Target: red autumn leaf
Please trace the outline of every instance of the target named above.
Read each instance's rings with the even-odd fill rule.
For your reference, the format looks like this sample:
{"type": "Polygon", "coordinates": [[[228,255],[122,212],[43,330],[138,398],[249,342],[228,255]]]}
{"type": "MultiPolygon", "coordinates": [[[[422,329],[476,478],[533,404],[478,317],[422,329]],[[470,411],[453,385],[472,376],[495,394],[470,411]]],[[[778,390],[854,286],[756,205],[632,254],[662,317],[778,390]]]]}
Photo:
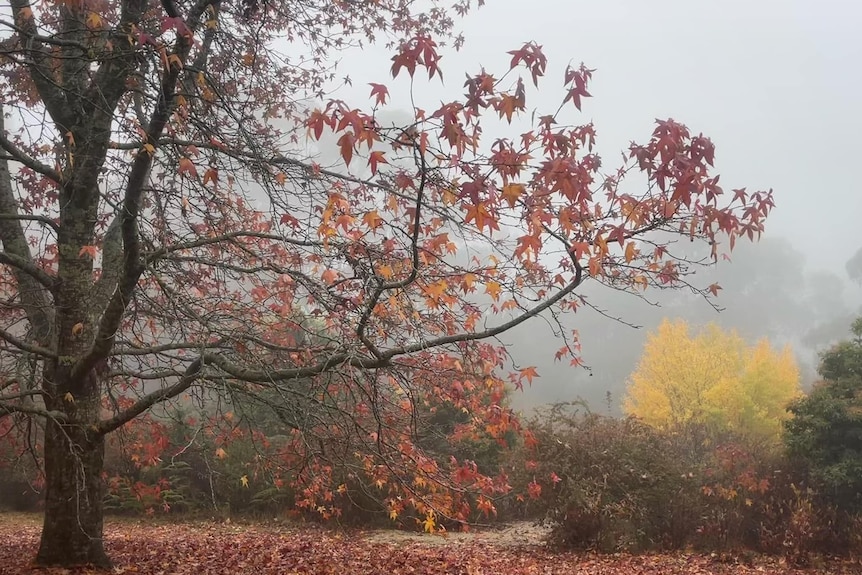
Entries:
{"type": "Polygon", "coordinates": [[[321,279],[327,284],[332,284],[337,280],[339,275],[337,271],[328,267],[322,274],[321,279]]]}
{"type": "Polygon", "coordinates": [[[346,164],[349,165],[352,159],[354,150],[355,140],[354,134],[351,132],[345,132],[339,139],[337,143],[339,147],[341,156],[346,164]]]}
{"type": "Polygon", "coordinates": [[[538,377],[538,374],[536,366],[528,366],[530,367],[523,368],[519,371],[520,377],[528,380],[528,384],[532,384],[534,378],[538,377]]]}
{"type": "Polygon", "coordinates": [[[216,184],[218,181],[218,169],[214,167],[210,167],[205,171],[202,181],[203,185],[205,185],[209,182],[216,184]]]}
{"type": "Polygon", "coordinates": [[[379,164],[388,164],[388,162],[383,151],[373,151],[369,156],[369,165],[371,169],[372,175],[376,175],[379,164]]]}
{"type": "Polygon", "coordinates": [[[324,128],[327,127],[334,128],[334,120],[329,116],[317,108],[311,112],[306,122],[306,126],[310,129],[316,140],[320,139],[323,133],[324,128]]]}
{"type": "Polygon", "coordinates": [[[385,85],[373,83],[368,83],[372,88],[370,96],[375,97],[375,105],[385,105],[388,95],[388,89],[385,85]]]}

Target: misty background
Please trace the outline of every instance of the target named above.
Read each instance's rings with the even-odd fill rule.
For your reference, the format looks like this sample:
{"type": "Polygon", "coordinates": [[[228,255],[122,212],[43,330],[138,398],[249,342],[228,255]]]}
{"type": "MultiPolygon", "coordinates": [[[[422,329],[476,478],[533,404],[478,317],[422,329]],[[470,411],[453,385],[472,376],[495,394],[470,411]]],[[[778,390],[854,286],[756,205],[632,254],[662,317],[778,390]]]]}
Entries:
{"type": "MultiPolygon", "coordinates": [[[[581,291],[590,305],[565,320],[565,328],[579,330],[585,369],[553,361],[559,345],[549,324],[536,319],[503,336],[517,364],[538,366],[541,378],[513,398],[516,407],[527,409],[546,402],[586,399],[594,411],[618,414],[629,374],[635,369],[647,334],[665,317],[680,317],[697,326],[711,321],[736,330],[751,343],[765,336],[776,346],[791,344],[800,365],[804,389],[816,380],[817,353],[847,336],[853,316],[862,313],[862,195],[852,169],[862,152],[862,119],[858,95],[862,86],[862,6],[848,0],[745,1],[635,0],[574,1],[568,0],[490,0],[461,23],[466,41],[462,50],[442,49],[443,81],[401,76],[393,81],[389,72],[393,51],[381,45],[344,53],[338,65],[338,84],[330,96],[367,109],[370,103],[368,82],[387,84],[392,99],[378,118],[396,123],[412,118],[411,108],[433,109],[461,95],[464,73],[476,74],[483,66],[498,78],[508,70],[508,52],[533,39],[541,46],[550,63],[539,90],[528,91],[528,112],[535,108],[537,115],[555,110],[562,96],[562,76],[566,65],[583,62],[596,70],[582,114],[574,111],[565,120],[574,123],[595,122],[600,152],[610,169],[631,140],[643,141],[649,136],[655,119],[671,117],[712,138],[717,148],[716,165],[724,188],[775,189],[776,205],[760,243],[739,242],[731,260],[697,272],[690,283],[703,287],[717,281],[723,288],[715,303],[725,309],[719,313],[699,297],[683,291],[647,291],[644,300],[588,282],[581,291]]],[[[529,112],[519,124],[485,124],[485,141],[516,136],[529,128],[529,112]]],[[[324,159],[336,161],[336,148],[324,141],[317,147],[324,159]]],[[[676,245],[677,250],[698,250],[697,246],[676,245]]]]}

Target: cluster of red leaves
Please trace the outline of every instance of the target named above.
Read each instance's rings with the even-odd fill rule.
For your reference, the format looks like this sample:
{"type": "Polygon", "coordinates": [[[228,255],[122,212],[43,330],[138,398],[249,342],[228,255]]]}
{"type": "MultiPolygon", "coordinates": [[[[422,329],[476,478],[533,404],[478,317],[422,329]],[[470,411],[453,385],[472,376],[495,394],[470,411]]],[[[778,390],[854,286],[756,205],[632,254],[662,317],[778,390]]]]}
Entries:
{"type": "MultiPolygon", "coordinates": [[[[197,575],[254,573],[258,575],[311,573],[318,574],[351,572],[405,574],[526,574],[685,575],[770,573],[774,574],[813,573],[841,574],[858,572],[858,566],[847,563],[835,563],[819,570],[799,570],[765,558],[750,564],[717,561],[708,555],[670,554],[636,556],[559,553],[540,546],[503,547],[489,542],[443,541],[428,535],[430,544],[422,541],[396,544],[372,541],[360,533],[338,533],[315,528],[280,528],[209,523],[187,524],[164,524],[149,522],[123,522],[106,525],[106,546],[115,562],[114,573],[197,575]]],[[[0,515],[0,573],[82,574],[93,572],[86,569],[51,569],[35,570],[28,564],[38,541],[38,525],[35,516],[0,515]]]]}

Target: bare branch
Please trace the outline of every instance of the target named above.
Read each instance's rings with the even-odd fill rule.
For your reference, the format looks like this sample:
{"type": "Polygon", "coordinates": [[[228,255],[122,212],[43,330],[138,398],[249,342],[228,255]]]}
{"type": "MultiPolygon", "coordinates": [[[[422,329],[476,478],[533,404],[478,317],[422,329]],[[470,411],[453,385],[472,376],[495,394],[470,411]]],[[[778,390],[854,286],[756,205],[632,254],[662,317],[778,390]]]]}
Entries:
{"type": "Polygon", "coordinates": [[[25,352],[31,353],[50,359],[56,359],[58,356],[54,351],[29,342],[13,335],[4,329],[0,329],[0,339],[4,340],[15,347],[25,352]]]}
{"type": "Polygon", "coordinates": [[[8,403],[0,401],[0,417],[7,416],[15,413],[19,413],[53,419],[59,422],[64,422],[68,419],[64,413],[56,411],[50,411],[35,407],[13,403],[8,403]]]}
{"type": "Polygon", "coordinates": [[[221,243],[234,239],[247,238],[253,238],[264,239],[305,247],[317,247],[323,245],[322,242],[295,239],[276,234],[243,230],[240,230],[211,237],[201,238],[187,242],[166,246],[148,254],[146,259],[147,265],[172,253],[179,252],[221,243]]]}
{"type": "Polygon", "coordinates": [[[35,265],[30,259],[26,259],[16,255],[5,252],[0,252],[0,264],[5,264],[27,274],[36,280],[43,286],[50,290],[56,287],[57,279],[41,268],[35,265]]]}
{"type": "Polygon", "coordinates": [[[0,148],[4,149],[12,158],[28,168],[47,177],[56,183],[60,183],[62,179],[61,174],[52,168],[38,161],[27,154],[8,139],[3,129],[0,129],[0,148]]]}
{"type": "Polygon", "coordinates": [[[58,224],[52,219],[46,216],[27,214],[28,215],[20,214],[12,214],[0,213],[0,220],[32,221],[40,223],[51,228],[56,232],[59,230],[58,224]]]}
{"type": "Polygon", "coordinates": [[[122,347],[116,348],[111,352],[111,356],[136,356],[149,355],[161,353],[168,351],[208,348],[218,348],[226,342],[225,338],[217,341],[205,343],[197,342],[183,342],[159,345],[151,346],[135,346],[128,344],[122,347]]]}

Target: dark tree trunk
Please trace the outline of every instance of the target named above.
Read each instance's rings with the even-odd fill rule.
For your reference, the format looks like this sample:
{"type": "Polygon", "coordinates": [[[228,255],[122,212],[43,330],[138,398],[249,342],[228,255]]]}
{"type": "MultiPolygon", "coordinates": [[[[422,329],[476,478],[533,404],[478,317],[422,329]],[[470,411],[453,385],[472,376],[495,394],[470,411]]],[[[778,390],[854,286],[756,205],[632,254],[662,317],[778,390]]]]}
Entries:
{"type": "Polygon", "coordinates": [[[36,564],[69,566],[89,564],[99,567],[111,567],[103,546],[103,485],[102,474],[104,459],[104,438],[80,425],[61,426],[50,420],[46,426],[44,451],[46,483],[45,516],[40,546],[36,559],[36,564]]]}

